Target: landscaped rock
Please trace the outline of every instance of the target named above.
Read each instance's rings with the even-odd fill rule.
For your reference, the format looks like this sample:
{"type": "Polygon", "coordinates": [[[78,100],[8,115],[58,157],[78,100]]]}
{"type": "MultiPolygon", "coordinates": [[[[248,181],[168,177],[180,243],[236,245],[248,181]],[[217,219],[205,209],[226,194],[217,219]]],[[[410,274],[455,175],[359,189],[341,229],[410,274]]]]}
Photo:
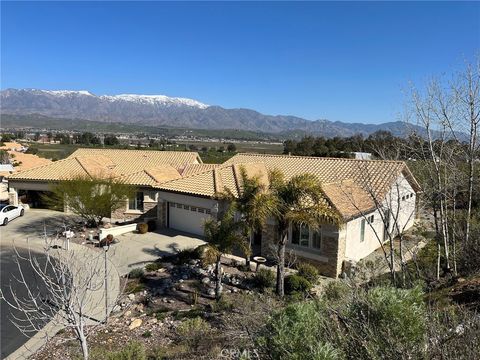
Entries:
{"type": "Polygon", "coordinates": [[[129,326],[129,329],[132,330],[141,326],[142,324],[142,320],[140,319],[136,319],[132,320],[132,321],[129,326]]]}
{"type": "Polygon", "coordinates": [[[129,300],[134,301],[135,299],[135,294],[132,293],[128,295],[129,300]]]}

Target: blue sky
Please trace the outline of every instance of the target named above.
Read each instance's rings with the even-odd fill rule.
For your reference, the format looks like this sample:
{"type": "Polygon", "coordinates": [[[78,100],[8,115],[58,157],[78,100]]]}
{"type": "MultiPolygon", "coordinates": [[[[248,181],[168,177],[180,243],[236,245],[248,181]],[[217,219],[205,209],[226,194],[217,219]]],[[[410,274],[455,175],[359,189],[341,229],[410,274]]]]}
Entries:
{"type": "Polygon", "coordinates": [[[312,119],[322,118],[350,122],[376,123],[397,120],[404,101],[403,91],[410,81],[422,83],[431,76],[451,72],[478,54],[480,45],[480,4],[452,2],[395,3],[391,2],[347,3],[309,3],[287,2],[244,3],[76,2],[1,2],[1,87],[88,90],[96,94],[138,93],[188,97],[229,108],[247,107],[269,114],[290,114],[312,119]]]}

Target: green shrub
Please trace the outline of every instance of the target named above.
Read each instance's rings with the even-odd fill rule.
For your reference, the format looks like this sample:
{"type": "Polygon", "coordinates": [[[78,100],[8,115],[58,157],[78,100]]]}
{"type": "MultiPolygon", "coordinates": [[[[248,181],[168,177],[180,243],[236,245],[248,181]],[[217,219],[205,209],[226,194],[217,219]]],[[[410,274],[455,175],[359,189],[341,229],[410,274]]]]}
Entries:
{"type": "Polygon", "coordinates": [[[275,313],[267,324],[265,336],[260,339],[267,351],[273,359],[289,360],[318,359],[333,360],[342,358],[341,352],[335,349],[334,346],[324,339],[324,329],[328,327],[328,316],[324,315],[325,310],[321,308],[321,304],[313,302],[300,302],[289,305],[279,312],[275,313]]]}
{"type": "Polygon", "coordinates": [[[323,291],[323,297],[328,301],[341,301],[346,299],[348,294],[350,290],[347,284],[340,280],[334,280],[336,281],[329,282],[325,287],[323,291]]]}
{"type": "Polygon", "coordinates": [[[179,251],[176,255],[177,264],[183,264],[187,263],[191,260],[194,259],[198,259],[198,254],[196,250],[191,248],[186,248],[188,249],[183,249],[179,251]]]}
{"type": "Polygon", "coordinates": [[[142,283],[137,282],[139,281],[131,281],[133,282],[128,282],[125,287],[125,292],[128,293],[137,293],[142,291],[145,289],[145,285],[142,283]]]}
{"type": "Polygon", "coordinates": [[[143,332],[141,336],[145,338],[149,338],[153,336],[152,335],[151,331],[148,330],[144,332],[144,334],[143,332]]]}
{"type": "Polygon", "coordinates": [[[207,335],[211,330],[210,324],[200,317],[192,318],[184,321],[178,326],[176,330],[179,335],[184,338],[185,341],[191,346],[197,346],[201,339],[207,335]]]}
{"type": "Polygon", "coordinates": [[[273,359],[402,359],[425,359],[427,324],[426,311],[422,292],[419,287],[407,290],[388,287],[377,287],[367,291],[360,289],[349,294],[348,301],[322,301],[294,303],[274,314],[267,323],[264,336],[259,338],[259,345],[264,347],[265,352],[270,354],[273,359]]]}
{"type": "Polygon", "coordinates": [[[129,272],[128,277],[130,279],[140,279],[144,277],[144,270],[140,268],[134,268],[129,272]]]}
{"type": "Polygon", "coordinates": [[[162,266],[161,264],[157,262],[152,262],[154,263],[150,263],[145,266],[145,270],[148,272],[152,272],[156,271],[161,268],[162,268],[162,266]]]}
{"type": "Polygon", "coordinates": [[[175,310],[172,314],[172,315],[175,320],[179,320],[187,318],[190,319],[204,316],[204,312],[202,309],[198,308],[193,308],[187,311],[183,311],[175,310]]]}
{"type": "Polygon", "coordinates": [[[231,311],[234,307],[233,303],[227,300],[223,297],[220,300],[212,304],[212,311],[214,312],[231,311]]]}
{"type": "Polygon", "coordinates": [[[423,352],[426,339],[426,309],[421,288],[417,287],[412,289],[401,289],[389,287],[374,287],[364,296],[353,302],[346,313],[348,319],[352,319],[352,329],[361,338],[368,339],[367,352],[372,353],[382,354],[387,358],[399,358],[408,354],[410,358],[419,358],[423,352]]]}
{"type": "Polygon", "coordinates": [[[291,295],[291,294],[300,293],[305,293],[309,291],[311,289],[312,285],[308,280],[301,276],[297,275],[289,275],[285,277],[284,287],[285,285],[285,293],[291,295]]]}
{"type": "Polygon", "coordinates": [[[144,234],[148,232],[148,224],[144,223],[140,223],[137,225],[138,231],[140,234],[144,234]]]}
{"type": "Polygon", "coordinates": [[[216,261],[216,254],[208,244],[204,244],[206,245],[201,245],[196,248],[195,247],[195,252],[196,258],[201,260],[201,263],[202,267],[206,267],[215,263],[216,261]]]}
{"type": "Polygon", "coordinates": [[[262,290],[264,290],[267,288],[273,287],[275,284],[276,276],[274,272],[268,269],[262,268],[260,268],[255,274],[253,278],[255,286],[262,290]]]}
{"type": "Polygon", "coordinates": [[[311,284],[315,284],[318,280],[319,278],[319,274],[318,269],[314,266],[308,263],[301,263],[298,267],[298,275],[303,277],[308,280],[311,284]]]}
{"type": "Polygon", "coordinates": [[[90,358],[92,360],[147,360],[144,346],[140,342],[134,341],[130,341],[126,346],[121,349],[117,351],[108,351],[101,347],[93,349],[90,358]]]}

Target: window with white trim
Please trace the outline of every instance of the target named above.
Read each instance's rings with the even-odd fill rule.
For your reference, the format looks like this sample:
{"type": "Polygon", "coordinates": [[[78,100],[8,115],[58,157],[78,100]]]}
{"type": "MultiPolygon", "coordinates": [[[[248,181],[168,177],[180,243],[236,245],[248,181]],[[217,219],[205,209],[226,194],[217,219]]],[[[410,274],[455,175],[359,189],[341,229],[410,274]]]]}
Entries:
{"type": "Polygon", "coordinates": [[[144,193],[142,192],[136,192],[135,196],[133,198],[129,199],[128,209],[130,210],[134,210],[143,211],[144,209],[144,193]]]}
{"type": "MultiPolygon", "coordinates": [[[[309,248],[315,252],[320,253],[323,251],[324,243],[326,238],[324,233],[321,228],[317,230],[310,229],[309,225],[304,225],[292,224],[290,232],[289,243],[293,246],[305,248],[309,248]]],[[[330,236],[328,241],[334,241],[334,239],[330,236]]]]}
{"type": "Polygon", "coordinates": [[[308,226],[303,224],[301,225],[294,224],[292,227],[292,244],[297,245],[299,245],[305,247],[309,247],[309,234],[310,236],[309,228],[308,226]]]}

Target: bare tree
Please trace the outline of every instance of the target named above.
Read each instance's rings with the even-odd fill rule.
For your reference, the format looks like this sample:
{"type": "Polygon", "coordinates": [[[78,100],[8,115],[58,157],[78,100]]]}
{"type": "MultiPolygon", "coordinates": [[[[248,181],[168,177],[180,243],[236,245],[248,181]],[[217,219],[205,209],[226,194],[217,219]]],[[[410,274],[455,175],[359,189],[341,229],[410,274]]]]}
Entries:
{"type": "MultiPolygon", "coordinates": [[[[75,340],[79,343],[84,359],[89,359],[88,337],[97,326],[106,322],[106,316],[117,300],[120,293],[118,272],[112,265],[106,263],[106,257],[103,252],[97,252],[78,246],[71,250],[65,250],[61,248],[62,241],[58,238],[50,239],[45,235],[43,249],[38,249],[30,244],[26,250],[22,251],[14,247],[17,268],[17,272],[11,275],[11,281],[6,292],[0,291],[0,295],[12,309],[11,321],[26,337],[41,331],[48,322],[54,327],[71,329],[75,340]],[[107,295],[106,282],[109,279],[111,297],[107,295]]],[[[48,339],[48,334],[45,334],[45,343],[48,339]]]]}
{"type": "Polygon", "coordinates": [[[473,65],[467,65],[466,69],[454,75],[453,80],[445,81],[437,79],[430,81],[422,91],[412,88],[410,105],[407,112],[408,121],[423,127],[425,132],[416,137],[415,157],[423,164],[427,190],[426,194],[434,216],[437,238],[437,278],[440,277],[440,263],[443,256],[446,272],[450,272],[453,260],[453,271],[457,273],[457,240],[463,232],[463,246],[467,245],[470,240],[472,213],[472,207],[475,185],[478,180],[475,176],[480,147],[479,135],[480,113],[480,62],[473,65]],[[460,207],[464,215],[464,221],[457,211],[460,207]],[[459,221],[463,221],[462,231],[459,231],[459,221]],[[457,201],[464,198],[466,193],[466,201],[457,201]],[[449,252],[453,251],[453,258],[449,252]]]}
{"type": "Polygon", "coordinates": [[[465,70],[457,74],[453,81],[450,82],[450,90],[452,94],[452,106],[456,110],[453,117],[444,115],[452,135],[459,143],[463,134],[467,134],[467,138],[468,146],[464,147],[465,156],[467,160],[468,166],[467,210],[465,228],[465,243],[469,243],[472,212],[472,204],[474,188],[475,165],[479,154],[480,146],[479,132],[480,124],[480,57],[475,64],[468,64],[465,70]]]}

